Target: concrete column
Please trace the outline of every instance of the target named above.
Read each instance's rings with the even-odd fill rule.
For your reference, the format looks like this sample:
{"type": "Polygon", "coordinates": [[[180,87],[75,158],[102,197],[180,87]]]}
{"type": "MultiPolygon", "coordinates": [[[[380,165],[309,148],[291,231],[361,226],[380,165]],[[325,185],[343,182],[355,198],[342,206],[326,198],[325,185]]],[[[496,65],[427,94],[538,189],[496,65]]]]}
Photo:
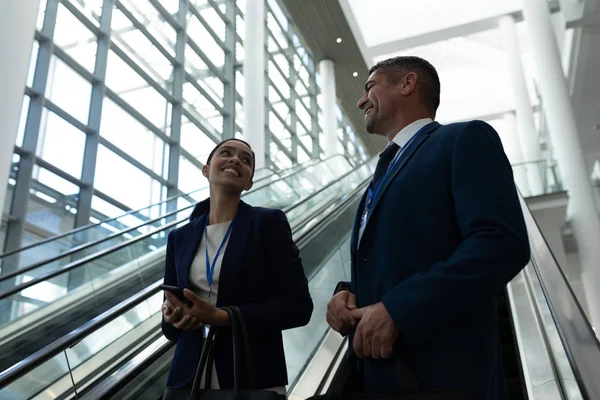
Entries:
{"type": "Polygon", "coordinates": [[[13,150],[16,139],[21,107],[27,75],[29,62],[32,48],[39,5],[39,0],[22,0],[18,1],[0,1],[0,53],[4,61],[0,63],[0,214],[4,208],[4,204],[13,150]]]}
{"type": "Polygon", "coordinates": [[[244,114],[243,133],[244,137],[254,150],[256,158],[255,164],[257,170],[266,166],[265,153],[265,69],[265,31],[266,27],[265,12],[265,0],[248,0],[244,19],[245,27],[245,36],[244,43],[245,57],[243,67],[245,85],[244,86],[243,109],[244,114]]]}
{"type": "Polygon", "coordinates": [[[322,104],[321,104],[323,119],[321,126],[323,127],[324,139],[323,147],[325,158],[337,154],[337,119],[335,113],[336,99],[335,73],[333,60],[321,60],[319,63],[319,72],[321,83],[322,104]]]}
{"type": "Polygon", "coordinates": [[[507,57],[506,58],[509,74],[511,79],[516,111],[517,135],[521,145],[523,164],[518,168],[525,171],[529,184],[528,186],[529,192],[522,192],[524,197],[543,194],[543,187],[541,177],[541,173],[542,163],[536,162],[541,160],[540,149],[528,91],[519,47],[517,39],[515,24],[515,20],[513,16],[504,16],[499,19],[499,25],[503,38],[504,45],[507,57]]]}
{"type": "Polygon", "coordinates": [[[600,266],[598,262],[600,258],[600,220],[594,198],[588,171],[585,164],[581,145],[567,85],[562,68],[560,55],[551,23],[547,0],[523,0],[523,12],[535,57],[539,89],[543,100],[543,106],[554,151],[570,198],[567,212],[570,218],[577,243],[585,294],[589,308],[590,319],[595,328],[600,330],[600,266]]]}
{"type": "Polygon", "coordinates": [[[515,112],[508,112],[510,113],[505,113],[503,118],[506,125],[506,131],[501,137],[505,151],[513,168],[513,172],[516,185],[522,195],[526,197],[530,195],[530,188],[528,180],[527,172],[523,164],[523,156],[518,132],[515,112]]]}

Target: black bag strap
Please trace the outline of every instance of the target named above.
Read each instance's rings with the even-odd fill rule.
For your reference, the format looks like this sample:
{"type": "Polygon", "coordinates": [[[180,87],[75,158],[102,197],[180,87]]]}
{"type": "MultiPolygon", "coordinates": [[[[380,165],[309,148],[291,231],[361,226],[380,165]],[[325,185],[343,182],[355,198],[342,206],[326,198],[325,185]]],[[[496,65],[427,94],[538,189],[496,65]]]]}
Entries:
{"type": "MultiPolygon", "coordinates": [[[[196,372],[190,395],[190,400],[196,400],[197,398],[203,374],[206,368],[206,384],[208,389],[211,386],[213,369],[212,366],[214,362],[214,350],[217,334],[220,329],[212,325],[204,343],[199,363],[196,372]]],[[[239,321],[236,315],[230,307],[221,308],[228,313],[233,337],[233,359],[234,381],[234,399],[238,399],[241,391],[242,363],[242,354],[239,321]]]]}
{"type": "Polygon", "coordinates": [[[246,373],[247,381],[248,388],[255,388],[255,382],[254,367],[252,351],[251,347],[246,323],[241,312],[237,306],[232,306],[231,309],[235,314],[238,321],[239,331],[239,336],[241,340],[240,346],[241,345],[244,351],[244,360],[243,369],[246,373]]]}
{"type": "Polygon", "coordinates": [[[190,395],[190,400],[195,400],[197,396],[203,373],[206,367],[212,345],[215,339],[216,333],[217,332],[216,327],[212,326],[211,327],[208,334],[204,341],[200,358],[196,371],[190,395]]]}

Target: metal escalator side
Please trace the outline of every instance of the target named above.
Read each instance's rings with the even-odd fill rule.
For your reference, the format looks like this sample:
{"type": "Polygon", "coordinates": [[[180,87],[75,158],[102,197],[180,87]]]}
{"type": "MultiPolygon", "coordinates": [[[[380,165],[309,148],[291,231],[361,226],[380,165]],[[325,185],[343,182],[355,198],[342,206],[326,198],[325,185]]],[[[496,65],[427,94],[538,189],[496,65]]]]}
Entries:
{"type": "MultiPolygon", "coordinates": [[[[162,265],[168,232],[181,224],[185,224],[191,211],[186,208],[174,215],[175,219],[169,222],[162,227],[148,232],[138,237],[99,252],[28,281],[18,287],[0,294],[0,305],[4,302],[16,301],[23,295],[48,282],[55,284],[72,278],[77,272],[83,281],[71,292],[64,293],[47,304],[42,304],[36,310],[28,310],[13,321],[0,327],[0,349],[6,355],[2,358],[0,369],[5,369],[88,321],[92,318],[162,277],[162,265]],[[62,315],[68,315],[68,320],[56,318],[62,315]]],[[[294,193],[284,192],[275,197],[285,186],[297,184],[297,175],[291,175],[283,181],[278,180],[261,190],[248,193],[243,200],[250,196],[250,202],[269,205],[276,202],[289,205],[283,209],[291,214],[290,222],[319,202],[324,189],[331,186],[318,187],[323,182],[335,185],[354,184],[352,170],[341,177],[330,169],[331,160],[324,164],[320,164],[301,175],[302,182],[313,185],[306,188],[298,187],[294,193]],[[309,179],[312,175],[318,175],[313,182],[309,179]]],[[[369,164],[364,164],[357,169],[362,175],[370,175],[369,164]]]]}
{"type": "MultiPolygon", "coordinates": [[[[1,390],[12,395],[30,390],[30,394],[36,393],[40,390],[51,386],[54,393],[66,391],[70,381],[69,370],[75,379],[80,394],[92,388],[94,383],[111,371],[128,357],[134,357],[136,353],[151,345],[155,331],[161,339],[160,326],[160,312],[149,315],[150,310],[158,311],[162,302],[162,294],[157,292],[160,279],[144,291],[100,316],[56,343],[49,349],[0,374],[0,381],[5,387],[1,390]],[[126,335],[119,341],[114,339],[115,331],[114,326],[105,326],[107,318],[118,325],[127,324],[133,325],[142,333],[126,335]],[[94,357],[84,357],[85,351],[91,349],[98,350],[94,357]],[[102,354],[108,354],[116,352],[119,356],[103,360],[102,354]],[[137,324],[132,324],[132,315],[138,318],[137,324]],[[71,360],[70,364],[65,365],[65,359],[71,360]],[[98,342],[104,342],[106,346],[100,346],[98,342]],[[141,314],[149,318],[140,319],[141,314]]],[[[346,233],[350,231],[358,201],[372,170],[372,163],[368,174],[362,176],[360,185],[355,185],[351,196],[345,195],[339,196],[328,204],[323,204],[324,209],[329,211],[315,216],[319,221],[312,220],[307,222],[315,229],[300,232],[297,228],[294,237],[303,253],[307,244],[319,240],[323,237],[331,237],[344,238],[339,229],[346,233]],[[345,216],[346,223],[325,224],[324,221],[345,216]]],[[[313,317],[303,336],[294,338],[287,333],[285,341],[307,344],[306,332],[310,332],[312,340],[316,344],[321,340],[322,334],[317,332],[325,331],[323,314],[313,317]],[[314,324],[320,325],[318,330],[314,324]]],[[[323,274],[313,266],[313,272],[306,272],[310,276],[319,276],[319,279],[310,279],[314,284],[322,285],[324,277],[331,276],[327,282],[327,296],[332,290],[328,287],[333,285],[340,279],[348,279],[343,269],[348,264],[338,260],[334,263],[338,269],[337,275],[332,273],[331,268],[323,274]]],[[[319,257],[312,257],[320,263],[331,254],[330,248],[319,257]]],[[[321,291],[320,296],[324,301],[324,291],[318,285],[315,290],[321,291]]],[[[295,368],[300,369],[304,363],[300,361],[295,368]]],[[[333,189],[340,189],[339,185],[333,189]]]]}

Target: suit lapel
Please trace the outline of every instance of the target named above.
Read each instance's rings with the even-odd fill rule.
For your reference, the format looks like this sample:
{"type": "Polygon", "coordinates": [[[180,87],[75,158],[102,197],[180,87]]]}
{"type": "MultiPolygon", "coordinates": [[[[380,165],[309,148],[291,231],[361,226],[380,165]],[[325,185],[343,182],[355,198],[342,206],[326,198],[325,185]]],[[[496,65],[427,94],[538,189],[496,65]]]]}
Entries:
{"type": "Polygon", "coordinates": [[[401,153],[400,157],[392,169],[385,177],[373,201],[369,214],[368,213],[366,224],[368,224],[380,200],[395,177],[405,166],[412,157],[428,138],[432,132],[440,126],[440,124],[436,122],[432,122],[424,127],[417,135],[413,142],[406,150],[401,153]]]}
{"type": "Polygon", "coordinates": [[[180,286],[184,288],[189,288],[189,275],[191,266],[203,236],[203,228],[207,217],[209,216],[207,211],[198,218],[191,222],[192,226],[183,243],[181,256],[179,260],[179,274],[178,274],[180,286]]]}
{"type": "Polygon", "coordinates": [[[250,214],[252,207],[240,200],[239,209],[233,221],[233,225],[230,237],[223,257],[219,279],[219,287],[217,301],[217,307],[230,305],[235,300],[235,295],[236,278],[238,273],[244,262],[245,246],[247,242],[250,228],[250,214]]]}

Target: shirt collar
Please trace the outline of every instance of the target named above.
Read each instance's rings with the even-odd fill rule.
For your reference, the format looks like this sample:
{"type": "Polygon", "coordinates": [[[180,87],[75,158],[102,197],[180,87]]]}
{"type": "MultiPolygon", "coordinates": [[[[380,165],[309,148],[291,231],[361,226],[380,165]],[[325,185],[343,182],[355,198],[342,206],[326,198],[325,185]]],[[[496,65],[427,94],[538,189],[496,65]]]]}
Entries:
{"type": "Polygon", "coordinates": [[[398,146],[403,147],[412,136],[416,134],[419,130],[433,121],[431,118],[424,118],[415,121],[405,127],[399,132],[395,136],[392,141],[398,145],[398,146]]]}

